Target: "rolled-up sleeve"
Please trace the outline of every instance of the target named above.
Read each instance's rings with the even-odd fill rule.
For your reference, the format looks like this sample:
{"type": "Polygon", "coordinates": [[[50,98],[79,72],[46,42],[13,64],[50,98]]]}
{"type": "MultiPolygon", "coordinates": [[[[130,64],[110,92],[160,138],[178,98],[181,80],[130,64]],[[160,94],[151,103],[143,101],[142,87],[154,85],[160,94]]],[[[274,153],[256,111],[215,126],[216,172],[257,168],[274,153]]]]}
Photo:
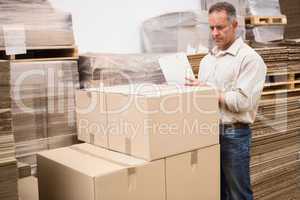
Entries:
{"type": "Polygon", "coordinates": [[[237,78],[233,87],[231,90],[224,93],[224,101],[226,106],[230,111],[235,112],[247,112],[252,110],[256,108],[259,99],[261,95],[262,89],[263,89],[266,75],[266,66],[264,62],[260,56],[255,54],[246,55],[241,64],[240,70],[238,74],[239,74],[237,78]]]}

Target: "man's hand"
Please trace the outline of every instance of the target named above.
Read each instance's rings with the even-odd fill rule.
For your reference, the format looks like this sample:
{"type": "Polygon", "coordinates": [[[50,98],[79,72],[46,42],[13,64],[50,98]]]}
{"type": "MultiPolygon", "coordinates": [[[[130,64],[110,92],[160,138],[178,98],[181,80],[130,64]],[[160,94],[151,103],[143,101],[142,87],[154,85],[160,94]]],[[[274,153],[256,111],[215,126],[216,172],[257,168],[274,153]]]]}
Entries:
{"type": "Polygon", "coordinates": [[[224,93],[220,91],[217,90],[217,94],[219,103],[221,104],[225,104],[225,100],[224,93]]]}
{"type": "MultiPolygon", "coordinates": [[[[207,84],[203,83],[196,79],[185,78],[186,80],[185,86],[208,86],[207,84]]],[[[218,90],[216,90],[217,92],[218,99],[219,103],[223,104],[225,103],[224,94],[224,93],[218,90]]]]}
{"type": "Polygon", "coordinates": [[[186,80],[185,86],[209,86],[207,84],[203,83],[196,79],[185,78],[186,80]]]}

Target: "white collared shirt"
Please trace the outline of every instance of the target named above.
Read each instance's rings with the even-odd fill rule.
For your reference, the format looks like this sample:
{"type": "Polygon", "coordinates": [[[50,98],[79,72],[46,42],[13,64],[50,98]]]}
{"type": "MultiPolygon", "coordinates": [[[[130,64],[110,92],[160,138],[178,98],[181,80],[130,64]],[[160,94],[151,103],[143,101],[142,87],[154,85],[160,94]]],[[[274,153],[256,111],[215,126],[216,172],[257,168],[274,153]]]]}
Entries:
{"type": "Polygon", "coordinates": [[[259,101],[264,84],[266,75],[266,66],[262,58],[253,49],[243,42],[242,38],[238,38],[227,50],[221,51],[216,47],[212,49],[211,53],[204,57],[201,62],[198,77],[200,81],[212,86],[220,91],[224,92],[225,105],[220,105],[220,116],[221,122],[226,124],[238,122],[249,123],[254,123],[259,101]]]}

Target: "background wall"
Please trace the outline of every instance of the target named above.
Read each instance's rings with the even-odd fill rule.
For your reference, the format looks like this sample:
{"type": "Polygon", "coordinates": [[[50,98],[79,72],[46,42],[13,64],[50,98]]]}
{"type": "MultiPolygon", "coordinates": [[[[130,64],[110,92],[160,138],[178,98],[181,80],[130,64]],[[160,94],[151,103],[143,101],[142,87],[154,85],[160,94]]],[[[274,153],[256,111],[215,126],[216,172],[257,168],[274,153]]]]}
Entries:
{"type": "Polygon", "coordinates": [[[73,16],[73,26],[77,44],[79,47],[80,53],[85,52],[99,52],[122,53],[137,53],[141,52],[140,26],[143,21],[151,17],[168,12],[190,9],[195,9],[200,8],[200,0],[115,0],[50,0],[54,7],[64,11],[71,12],[73,16]]]}

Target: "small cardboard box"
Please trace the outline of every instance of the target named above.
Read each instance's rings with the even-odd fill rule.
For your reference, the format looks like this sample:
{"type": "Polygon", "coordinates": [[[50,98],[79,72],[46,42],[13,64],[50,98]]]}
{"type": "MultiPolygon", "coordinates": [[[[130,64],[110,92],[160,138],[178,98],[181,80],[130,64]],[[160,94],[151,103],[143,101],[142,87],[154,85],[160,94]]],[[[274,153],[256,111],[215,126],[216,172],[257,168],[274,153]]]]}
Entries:
{"type": "Polygon", "coordinates": [[[79,144],[70,147],[47,151],[37,154],[38,172],[39,198],[45,200],[126,200],[139,200],[143,199],[148,200],[165,200],[165,175],[164,160],[160,160],[152,162],[148,162],[88,144],[79,144]]]}

